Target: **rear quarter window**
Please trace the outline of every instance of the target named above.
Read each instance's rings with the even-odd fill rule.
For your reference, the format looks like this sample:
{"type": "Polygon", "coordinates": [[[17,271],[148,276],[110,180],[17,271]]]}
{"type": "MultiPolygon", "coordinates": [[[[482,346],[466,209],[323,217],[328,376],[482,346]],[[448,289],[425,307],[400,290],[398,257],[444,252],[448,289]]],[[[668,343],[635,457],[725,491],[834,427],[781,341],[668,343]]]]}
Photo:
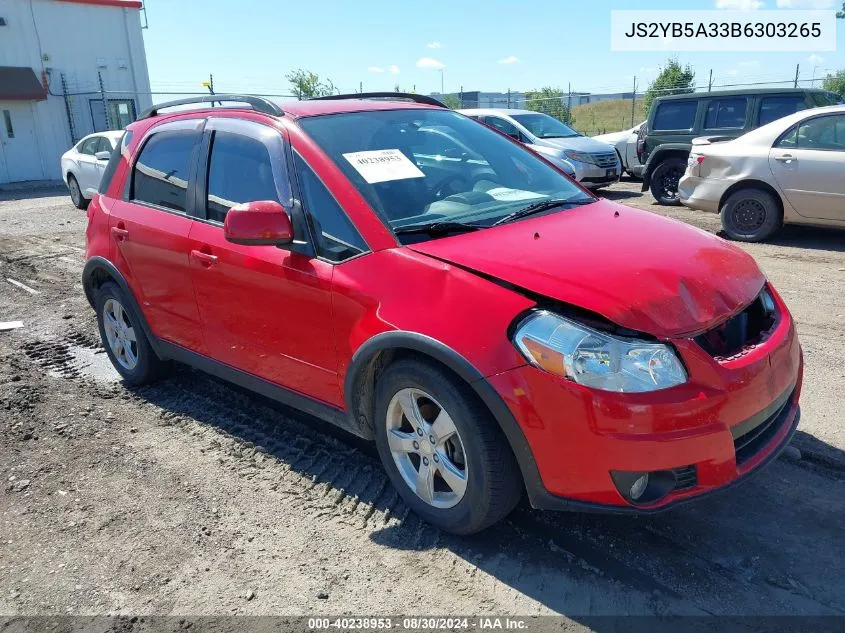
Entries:
{"type": "Polygon", "coordinates": [[[806,108],[804,94],[800,95],[786,95],[762,97],[760,100],[759,125],[762,126],[793,113],[806,108]]]}
{"type": "Polygon", "coordinates": [[[105,195],[110,185],[122,156],[130,142],[133,134],[131,131],[126,131],[119,140],[115,148],[112,152],[101,179],[100,184],[98,189],[99,193],[105,195]]]}
{"type": "Polygon", "coordinates": [[[671,101],[658,104],[654,117],[652,128],[656,131],[690,130],[694,127],[696,114],[698,105],[698,101],[691,100],[689,101],[671,101]]]}

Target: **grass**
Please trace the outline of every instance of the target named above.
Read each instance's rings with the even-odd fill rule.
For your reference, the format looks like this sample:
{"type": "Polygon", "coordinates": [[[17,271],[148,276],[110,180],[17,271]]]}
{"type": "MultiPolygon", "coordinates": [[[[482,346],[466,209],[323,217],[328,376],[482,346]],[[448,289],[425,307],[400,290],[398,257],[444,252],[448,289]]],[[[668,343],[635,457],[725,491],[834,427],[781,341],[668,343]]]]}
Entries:
{"type": "MultiPolygon", "coordinates": [[[[632,127],[631,118],[631,100],[610,100],[576,106],[572,108],[575,129],[588,136],[619,131],[632,127]]],[[[634,125],[643,121],[645,117],[642,98],[638,98],[635,105],[634,118],[634,125]]]]}

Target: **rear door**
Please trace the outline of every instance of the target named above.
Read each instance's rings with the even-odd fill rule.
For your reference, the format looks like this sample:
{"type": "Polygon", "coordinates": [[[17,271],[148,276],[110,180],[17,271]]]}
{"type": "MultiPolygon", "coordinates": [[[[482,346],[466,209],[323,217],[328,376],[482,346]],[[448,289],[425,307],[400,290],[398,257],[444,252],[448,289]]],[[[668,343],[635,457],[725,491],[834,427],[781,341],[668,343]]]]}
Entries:
{"type": "Polygon", "coordinates": [[[783,135],[770,150],[769,163],[774,177],[788,201],[800,215],[810,218],[845,221],[845,114],[831,114],[809,118],[794,126],[783,135]]]}
{"type": "Polygon", "coordinates": [[[114,259],[140,303],[153,332],[158,338],[200,353],[206,350],[190,274],[188,234],[195,220],[187,213],[194,205],[194,189],[190,184],[195,178],[203,120],[192,119],[157,125],[143,140],[131,169],[122,199],[116,201],[112,207],[110,218],[110,231],[115,242],[114,259]]]}

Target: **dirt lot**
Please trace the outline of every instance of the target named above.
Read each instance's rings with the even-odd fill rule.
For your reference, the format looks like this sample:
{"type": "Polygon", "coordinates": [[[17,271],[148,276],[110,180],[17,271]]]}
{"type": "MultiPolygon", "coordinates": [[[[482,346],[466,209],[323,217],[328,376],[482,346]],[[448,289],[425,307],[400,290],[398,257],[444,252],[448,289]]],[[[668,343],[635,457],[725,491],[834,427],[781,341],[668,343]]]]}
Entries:
{"type": "MultiPolygon", "coordinates": [[[[25,328],[0,333],[0,614],[318,614],[566,614],[576,629],[594,614],[845,614],[845,431],[841,424],[845,368],[845,233],[791,229],[770,244],[747,247],[785,297],[797,320],[806,360],[802,423],[791,453],[740,487],[683,508],[647,518],[539,513],[522,506],[507,521],[479,536],[463,539],[446,536],[416,519],[396,497],[370,448],[305,417],[186,369],[156,386],[132,390],[119,383],[100,349],[93,315],[81,292],[85,214],[73,208],[63,190],[0,194],[0,321],[23,319],[25,328]],[[6,281],[14,279],[38,291],[34,295],[6,281]]],[[[605,192],[607,197],[717,231],[717,217],[654,206],[634,183],[622,183],[605,192]]],[[[632,256],[647,256],[648,244],[631,244],[632,256]]]]}

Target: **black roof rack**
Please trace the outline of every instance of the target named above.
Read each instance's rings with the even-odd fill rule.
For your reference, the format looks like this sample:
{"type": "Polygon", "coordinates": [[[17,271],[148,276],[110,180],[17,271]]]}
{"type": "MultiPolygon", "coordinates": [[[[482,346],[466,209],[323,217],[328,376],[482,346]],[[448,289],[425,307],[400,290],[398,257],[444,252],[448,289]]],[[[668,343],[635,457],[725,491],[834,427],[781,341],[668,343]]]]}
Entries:
{"type": "Polygon", "coordinates": [[[414,93],[394,92],[370,92],[368,93],[358,93],[331,95],[319,97],[315,97],[308,100],[337,100],[360,99],[396,99],[409,100],[418,103],[444,108],[446,107],[443,103],[431,97],[414,93]]]}
{"type": "Polygon", "coordinates": [[[274,116],[280,116],[284,115],[283,110],[276,104],[262,97],[248,95],[230,94],[210,94],[201,96],[187,98],[158,104],[144,111],[138,116],[137,120],[149,118],[157,115],[161,109],[192,104],[208,103],[223,102],[243,103],[247,104],[255,111],[274,116]]]}

